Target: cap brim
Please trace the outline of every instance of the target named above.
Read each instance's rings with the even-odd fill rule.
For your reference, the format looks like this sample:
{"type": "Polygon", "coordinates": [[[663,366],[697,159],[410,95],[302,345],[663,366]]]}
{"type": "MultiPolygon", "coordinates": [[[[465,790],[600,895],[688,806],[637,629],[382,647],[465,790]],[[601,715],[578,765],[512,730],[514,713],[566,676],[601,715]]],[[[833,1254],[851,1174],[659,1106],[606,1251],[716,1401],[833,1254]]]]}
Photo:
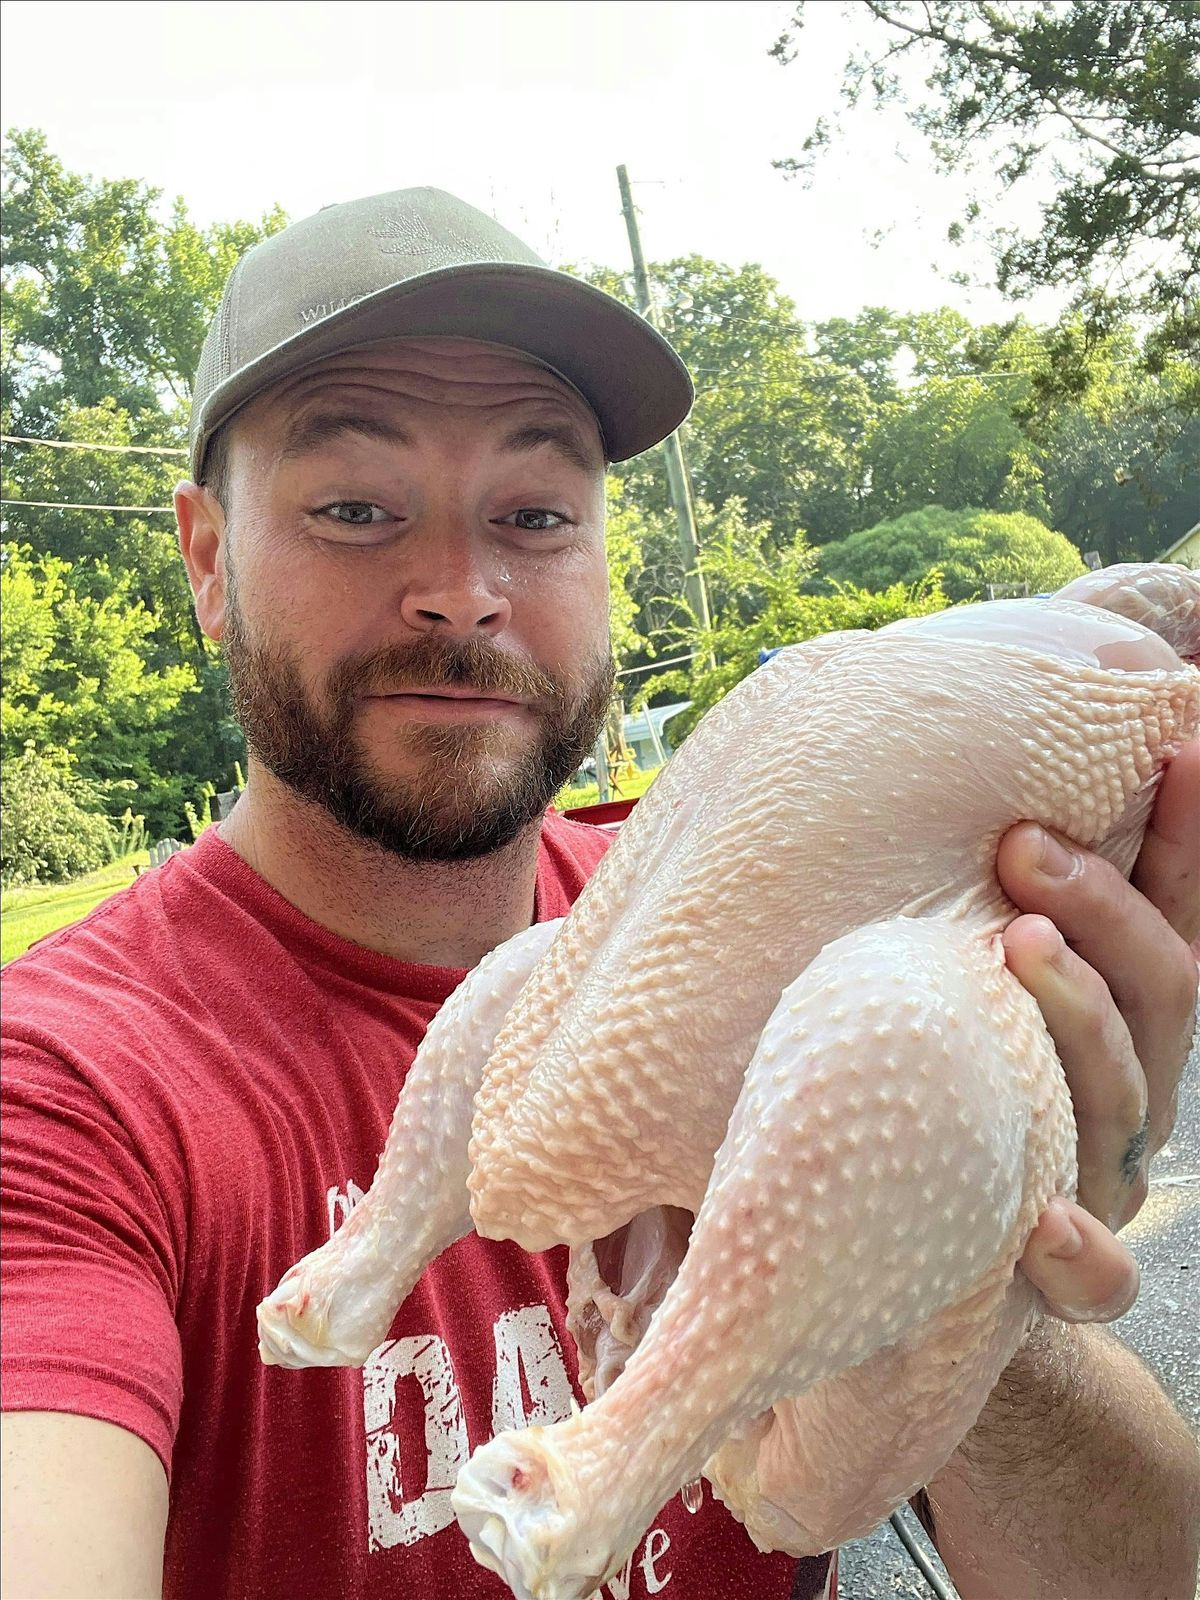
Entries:
{"type": "Polygon", "coordinates": [[[694,396],[691,379],[675,351],[642,317],[609,295],[556,269],[522,264],[485,262],[444,267],[392,285],[308,325],[215,388],[201,407],[192,444],[192,475],[199,477],[207,445],[216,429],[264,389],[315,361],[355,346],[384,338],[451,336],[477,339],[521,350],[560,372],[582,394],[596,414],[610,461],[626,460],[660,442],[686,418],[694,396]]]}

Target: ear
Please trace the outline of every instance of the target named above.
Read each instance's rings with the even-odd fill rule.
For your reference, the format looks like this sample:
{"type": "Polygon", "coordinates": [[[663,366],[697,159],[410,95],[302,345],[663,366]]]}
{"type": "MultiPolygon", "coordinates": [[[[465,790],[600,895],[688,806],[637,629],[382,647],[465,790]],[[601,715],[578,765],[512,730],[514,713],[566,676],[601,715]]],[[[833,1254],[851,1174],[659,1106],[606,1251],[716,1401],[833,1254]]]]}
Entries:
{"type": "Polygon", "coordinates": [[[177,486],[174,495],[179,544],[195,600],[196,615],[202,629],[209,638],[219,642],[223,633],[226,610],[226,590],[224,554],[225,518],[221,505],[206,488],[185,480],[177,486]]]}

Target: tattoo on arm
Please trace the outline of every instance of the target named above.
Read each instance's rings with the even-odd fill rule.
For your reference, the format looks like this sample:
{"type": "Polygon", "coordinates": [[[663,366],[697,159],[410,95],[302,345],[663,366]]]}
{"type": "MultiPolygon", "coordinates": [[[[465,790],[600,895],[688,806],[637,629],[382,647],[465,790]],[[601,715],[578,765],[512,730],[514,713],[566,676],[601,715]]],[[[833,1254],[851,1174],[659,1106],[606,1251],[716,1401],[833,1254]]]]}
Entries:
{"type": "Polygon", "coordinates": [[[1139,1175],[1147,1146],[1149,1125],[1149,1115],[1147,1111],[1140,1128],[1130,1141],[1122,1160],[1121,1173],[1122,1181],[1131,1186],[1139,1175]]]}

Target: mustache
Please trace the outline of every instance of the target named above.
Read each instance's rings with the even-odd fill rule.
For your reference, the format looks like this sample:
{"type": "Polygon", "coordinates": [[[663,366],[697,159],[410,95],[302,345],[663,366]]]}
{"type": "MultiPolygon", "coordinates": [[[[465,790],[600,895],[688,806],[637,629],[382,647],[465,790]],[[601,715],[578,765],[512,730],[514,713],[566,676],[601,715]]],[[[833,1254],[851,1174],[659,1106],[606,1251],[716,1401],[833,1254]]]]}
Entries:
{"type": "Polygon", "coordinates": [[[335,704],[345,707],[363,695],[405,692],[410,689],[451,688],[473,690],[483,695],[501,695],[523,700],[557,702],[563,698],[562,686],[546,672],[499,649],[482,639],[453,640],[430,635],[342,659],[330,672],[327,687],[335,704]]]}

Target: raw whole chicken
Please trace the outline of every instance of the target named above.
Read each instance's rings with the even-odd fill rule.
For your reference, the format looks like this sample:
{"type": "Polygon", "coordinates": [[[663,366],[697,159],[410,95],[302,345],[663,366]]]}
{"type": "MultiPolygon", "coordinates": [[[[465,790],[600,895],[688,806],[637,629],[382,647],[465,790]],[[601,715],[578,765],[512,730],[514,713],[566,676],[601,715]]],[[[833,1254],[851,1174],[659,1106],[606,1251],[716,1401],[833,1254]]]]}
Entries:
{"type": "Polygon", "coordinates": [[[740,684],[705,718],[633,813],[568,919],[531,928],[491,953],[436,1017],[406,1080],[374,1186],[330,1242],[293,1267],[259,1309],[262,1359],[290,1366],[364,1363],[427,1263],[470,1228],[538,1251],[560,1241],[572,1247],[569,1309],[589,1405],[565,1421],[496,1436],[460,1472],[453,1505],[476,1558],[524,1600],[581,1600],[616,1571],[663,1501],[702,1474],[761,1548],[811,1554],[864,1534],[938,1471],[968,1431],[1038,1308],[1017,1260],[1049,1198],[1075,1192],[1075,1126],[1065,1080],[1036,1005],[1004,966],[1000,933],[1015,914],[993,873],[998,840],[1018,819],[1033,818],[1130,870],[1164,764],[1200,723],[1200,574],[1150,565],[1088,574],[1049,599],[997,601],[789,646],[740,684]]]}

